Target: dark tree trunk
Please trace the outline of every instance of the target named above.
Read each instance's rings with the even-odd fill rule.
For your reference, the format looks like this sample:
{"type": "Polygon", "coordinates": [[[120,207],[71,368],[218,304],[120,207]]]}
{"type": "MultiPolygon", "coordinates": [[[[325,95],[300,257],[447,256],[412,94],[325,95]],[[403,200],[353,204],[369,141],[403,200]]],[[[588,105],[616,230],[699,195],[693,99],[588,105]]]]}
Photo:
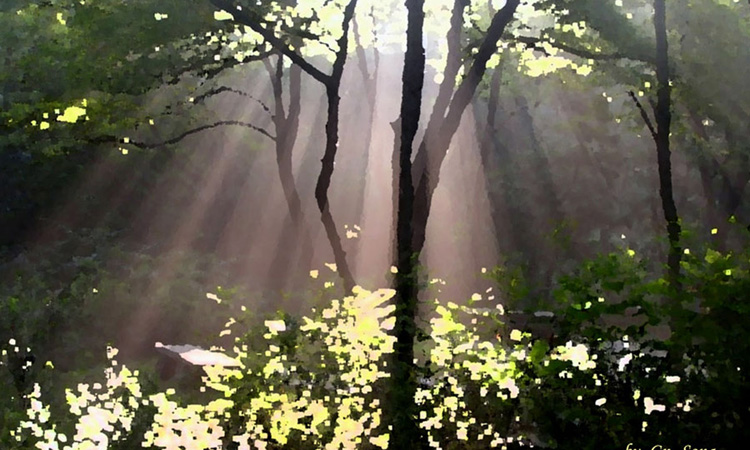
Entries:
{"type": "MultiPolygon", "coordinates": [[[[529,139],[534,180],[537,180],[540,191],[535,198],[534,203],[541,203],[544,207],[540,218],[547,218],[546,223],[543,223],[541,229],[544,234],[555,235],[558,230],[562,233],[570,232],[566,228],[566,217],[553,178],[549,160],[538,140],[534,124],[534,119],[529,110],[528,102],[525,96],[521,94],[516,97],[521,128],[525,136],[529,139]]],[[[564,234],[556,246],[544,245],[550,240],[542,239],[535,253],[538,258],[535,271],[529,271],[528,281],[534,281],[534,290],[542,293],[550,289],[555,276],[555,271],[561,261],[577,258],[576,247],[565,240],[564,234]]],[[[587,153],[588,149],[582,149],[587,153]]]]}
{"type": "Polygon", "coordinates": [[[357,0],[351,0],[345,8],[342,26],[342,35],[338,42],[339,50],[334,61],[332,73],[325,83],[328,112],[326,127],[326,145],[323,157],[321,161],[322,165],[315,190],[315,196],[325,231],[332,248],[334,257],[338,272],[344,282],[344,288],[347,293],[351,292],[355,285],[354,279],[347,262],[345,251],[331,212],[328,197],[328,193],[334,169],[334,164],[339,142],[339,120],[340,102],[339,91],[348,49],[348,36],[349,26],[355,11],[357,0]]]}
{"type": "Polygon", "coordinates": [[[346,253],[343,248],[341,239],[331,212],[328,197],[328,191],[333,173],[335,157],[338,146],[339,112],[340,98],[338,92],[340,83],[336,82],[326,86],[327,109],[326,138],[326,146],[324,155],[321,161],[322,165],[321,170],[315,190],[315,196],[325,231],[332,248],[335,262],[339,273],[342,278],[346,292],[351,292],[355,284],[346,259],[346,253]]]}
{"type": "Polygon", "coordinates": [[[395,121],[390,123],[392,129],[394,133],[394,148],[392,154],[391,164],[392,170],[392,208],[390,241],[391,247],[389,256],[396,266],[398,263],[398,243],[397,236],[399,209],[399,206],[400,166],[401,126],[401,119],[400,117],[395,121]]]}
{"type": "MultiPolygon", "coordinates": [[[[427,132],[438,129],[443,121],[455,87],[455,80],[461,66],[461,32],[463,25],[463,12],[468,4],[468,0],[454,0],[449,30],[447,36],[447,48],[446,67],[443,74],[443,80],[439,87],[437,97],[431,113],[427,128],[427,132]]],[[[394,152],[392,157],[393,179],[393,210],[392,229],[394,238],[397,230],[398,204],[398,181],[400,172],[399,157],[399,149],[401,138],[401,123],[399,121],[391,123],[395,136],[394,152]]],[[[414,167],[412,177],[414,177],[414,172],[423,170],[424,161],[418,158],[415,162],[420,167],[414,167]]],[[[396,239],[392,239],[393,244],[392,253],[397,261],[396,239]]]]}
{"type": "Polygon", "coordinates": [[[516,99],[516,103],[518,107],[520,121],[525,129],[523,130],[530,140],[535,173],[541,185],[546,206],[547,212],[551,219],[557,223],[563,222],[565,217],[561,203],[557,195],[549,161],[537,138],[534,124],[534,120],[529,110],[528,102],[524,95],[519,95],[516,99]]]}
{"type": "MultiPolygon", "coordinates": [[[[645,62],[651,64],[656,63],[651,44],[642,37],[634,26],[623,15],[612,2],[602,2],[598,0],[582,0],[577,8],[571,10],[571,18],[580,18],[600,34],[602,38],[614,44],[618,49],[617,55],[621,57],[645,62]]],[[[737,208],[732,208],[732,203],[739,204],[746,185],[750,180],[750,166],[744,164],[742,173],[734,180],[727,178],[727,173],[720,174],[721,192],[717,195],[715,189],[704,182],[704,191],[713,193],[708,200],[709,202],[718,201],[723,214],[729,216],[733,215],[737,208]]],[[[699,160],[699,169],[705,182],[718,162],[714,161],[707,162],[699,160]]],[[[713,101],[709,98],[702,98],[699,93],[693,91],[688,94],[693,104],[710,105],[713,101]]],[[[664,42],[663,49],[665,56],[657,56],[665,61],[664,67],[668,70],[666,37],[658,37],[659,33],[666,36],[666,28],[664,24],[662,34],[657,29],[657,40],[664,42]]],[[[726,117],[714,110],[707,115],[720,124],[726,117]]],[[[655,13],[665,18],[665,6],[663,2],[659,6],[655,0],[655,10],[661,9],[661,13],[655,13]]],[[[655,21],[655,27],[660,27],[655,21]]],[[[657,55],[662,50],[657,49],[657,55]]],[[[678,230],[673,226],[673,232],[678,230]]],[[[588,53],[585,57],[592,56],[588,53]]],[[[695,114],[691,109],[690,114],[695,114]]]]}
{"type": "Polygon", "coordinates": [[[237,9],[231,0],[210,0],[216,7],[231,12],[236,22],[247,26],[259,34],[277,51],[288,57],[295,64],[325,87],[328,106],[328,114],[326,126],[326,144],[321,169],[315,189],[315,198],[321,214],[321,220],[332,248],[335,262],[347,293],[351,291],[355,284],[346,259],[346,255],[330,209],[328,191],[331,181],[338,144],[339,114],[339,106],[340,102],[339,91],[348,49],[348,33],[358,0],[350,0],[343,9],[342,34],[337,42],[338,47],[331,74],[325,74],[295,51],[296,50],[274,34],[273,30],[266,28],[256,17],[247,10],[237,9]]]}
{"type": "Polygon", "coordinates": [[[656,142],[660,189],[660,194],[664,216],[666,220],[669,243],[668,264],[670,281],[676,286],[678,285],[681,259],[680,239],[681,229],[673,194],[670,145],[671,111],[671,94],[666,24],[666,13],[665,0],[655,0],[654,5],[655,10],[654,23],[656,34],[656,72],[658,84],[655,116],[657,128],[655,138],[656,142]]]}
{"type": "MultiPolygon", "coordinates": [[[[724,126],[724,135],[727,146],[732,153],[739,155],[739,162],[740,172],[732,176],[704,144],[709,143],[710,137],[696,110],[688,106],[688,119],[696,138],[690,140],[687,145],[695,148],[694,158],[697,164],[706,201],[706,221],[710,228],[720,228],[725,224],[727,219],[736,214],[740,208],[746,187],[750,179],[750,173],[747,155],[747,148],[742,148],[742,143],[737,140],[729,125],[724,126]],[[718,178],[718,188],[716,185],[718,178]]],[[[719,240],[720,248],[726,244],[727,233],[721,233],[719,240]]],[[[748,223],[747,217],[739,218],[744,223],[748,223]]]]}
{"type": "Polygon", "coordinates": [[[412,243],[412,213],[414,198],[411,167],[412,146],[418,127],[420,118],[425,66],[425,52],[422,44],[424,17],[424,0],[405,0],[408,13],[407,44],[402,77],[402,99],[400,115],[400,136],[398,178],[398,204],[396,238],[397,242],[397,273],[395,278],[396,296],[395,352],[390,392],[388,423],[392,426],[389,449],[403,450],[417,448],[423,443],[417,421],[417,412],[414,397],[416,390],[414,363],[414,341],[416,333],[416,318],[418,288],[415,270],[418,252],[414,251],[412,243]]]}
{"type": "MultiPolygon", "coordinates": [[[[425,58],[422,43],[422,31],[424,19],[423,0],[405,0],[408,12],[407,45],[403,75],[403,85],[400,121],[400,142],[398,158],[398,205],[396,231],[397,247],[396,304],[396,339],[394,372],[392,376],[389,424],[393,427],[389,449],[412,449],[423,443],[416,423],[414,397],[416,386],[413,360],[418,288],[416,266],[423,246],[431,199],[439,179],[439,170],[453,136],[457,130],[462,116],[486,70],[486,63],[497,50],[497,43],[521,0],[508,0],[505,7],[494,15],[486,36],[464,80],[450,100],[443,100],[447,106],[437,105],[438,115],[432,117],[413,166],[411,160],[412,149],[419,122],[424,81],[425,58]],[[419,181],[416,192],[413,184],[415,178],[419,181]]],[[[446,76],[440,89],[450,98],[455,81],[455,74],[452,79],[446,76]]],[[[464,3],[456,0],[454,12],[464,3]]]]}
{"type": "Polygon", "coordinates": [[[736,152],[740,159],[738,166],[742,168],[734,182],[728,174],[724,174],[721,179],[721,193],[719,200],[728,217],[736,214],[742,202],[742,197],[747,184],[750,182],[750,173],[747,154],[748,148],[742,148],[745,143],[744,139],[738,139],[731,128],[728,125],[724,133],[728,147],[736,152]]]}
{"type": "Polygon", "coordinates": [[[443,73],[443,80],[439,87],[437,96],[433,108],[427,128],[429,130],[435,130],[443,120],[455,88],[456,78],[461,67],[462,61],[461,33],[464,19],[464,11],[469,4],[469,0],[454,0],[451,17],[449,30],[446,37],[447,41],[447,48],[446,67],[443,73]]]}
{"type": "MultiPolygon", "coordinates": [[[[465,78],[456,91],[451,100],[444,119],[434,121],[434,126],[426,130],[425,137],[419,147],[412,170],[412,177],[417,181],[414,202],[413,237],[414,251],[420,253],[424,245],[426,226],[431,206],[432,197],[439,181],[439,172],[453,136],[458,129],[463,112],[470,102],[486,70],[486,65],[491,56],[497,52],[499,40],[518,7],[520,0],[508,0],[503,8],[494,15],[486,36],[479,49],[465,78]]],[[[446,78],[443,83],[454,81],[446,78]]]]}

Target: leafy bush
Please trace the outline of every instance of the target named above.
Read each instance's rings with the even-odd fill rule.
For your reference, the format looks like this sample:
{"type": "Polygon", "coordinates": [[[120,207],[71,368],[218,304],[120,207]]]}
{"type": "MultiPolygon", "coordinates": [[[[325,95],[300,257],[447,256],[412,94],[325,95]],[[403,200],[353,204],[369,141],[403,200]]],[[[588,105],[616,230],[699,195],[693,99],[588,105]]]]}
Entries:
{"type": "Polygon", "coordinates": [[[662,278],[649,277],[645,262],[630,250],[609,254],[583,264],[575,274],[561,279],[555,296],[562,306],[556,315],[554,340],[585,346],[596,363],[588,373],[568,372],[554,365],[535,365],[535,373],[541,381],[525,400],[538,431],[549,446],[557,448],[623,448],[635,442],[698,448],[734,448],[748,437],[749,409],[736,403],[738,398],[747,398],[748,344],[747,324],[749,292],[748,252],[723,254],[709,248],[696,251],[685,249],[681,287],[675,290],[662,278]]]}
{"type": "MultiPolygon", "coordinates": [[[[475,294],[466,306],[436,304],[415,348],[419,386],[415,399],[419,412],[418,421],[433,448],[450,449],[543,447],[552,448],[626,448],[629,443],[700,448],[733,448],[747,436],[748,410],[737,401],[748,396],[748,341],[743,324],[747,319],[750,255],[725,253],[707,249],[686,251],[680,288],[674,290],[662,278],[650,277],[645,262],[628,248],[582,264],[576,272],[558,280],[553,314],[536,314],[546,320],[546,331],[516,328],[502,307],[483,307],[493,298],[475,294]]],[[[144,394],[136,373],[111,361],[102,383],[82,384],[67,394],[68,414],[43,404],[38,384],[27,397],[27,407],[14,434],[13,448],[138,448],[142,442],[146,448],[227,448],[250,449],[387,448],[388,430],[381,422],[390,354],[393,350],[391,290],[368,291],[357,287],[355,295],[331,301],[327,307],[301,319],[283,313],[248,330],[246,318],[230,319],[221,335],[234,335],[233,355],[240,364],[237,368],[206,366],[200,395],[180,395],[172,389],[144,394]]]]}

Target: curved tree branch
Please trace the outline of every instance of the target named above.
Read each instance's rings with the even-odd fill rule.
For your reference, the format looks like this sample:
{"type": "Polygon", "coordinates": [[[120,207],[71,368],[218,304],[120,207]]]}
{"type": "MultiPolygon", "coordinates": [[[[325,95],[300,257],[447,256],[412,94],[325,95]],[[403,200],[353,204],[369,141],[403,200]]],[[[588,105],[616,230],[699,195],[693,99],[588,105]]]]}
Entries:
{"type": "Polygon", "coordinates": [[[254,97],[250,94],[244,91],[228,86],[219,86],[221,87],[214,88],[198,96],[193,99],[193,103],[197,104],[202,102],[206,100],[206,98],[220,94],[224,92],[228,92],[232,93],[249,98],[253,100],[260,105],[263,110],[269,114],[272,114],[270,108],[262,101],[254,97]]]}
{"type": "Polygon", "coordinates": [[[248,122],[233,120],[224,120],[213,123],[200,126],[186,131],[174,137],[164,141],[156,143],[149,143],[129,140],[126,142],[122,139],[111,136],[107,136],[93,140],[94,143],[117,143],[126,144],[145,149],[152,149],[159,148],[177,143],[189,136],[207,130],[223,126],[238,126],[252,129],[275,141],[276,137],[272,135],[264,129],[248,122]]]}
{"type": "Polygon", "coordinates": [[[656,142],[657,138],[657,132],[648,114],[643,106],[633,91],[632,90],[627,92],[636,105],[643,119],[645,124],[648,128],[652,137],[656,142]]]}
{"type": "Polygon", "coordinates": [[[213,60],[199,61],[196,64],[186,67],[178,73],[173,75],[164,82],[167,84],[173,85],[178,83],[183,75],[191,73],[200,77],[213,78],[225,70],[230,69],[239,65],[262,60],[268,57],[273,52],[264,52],[248,57],[241,61],[233,58],[225,58],[218,62],[213,60]]]}

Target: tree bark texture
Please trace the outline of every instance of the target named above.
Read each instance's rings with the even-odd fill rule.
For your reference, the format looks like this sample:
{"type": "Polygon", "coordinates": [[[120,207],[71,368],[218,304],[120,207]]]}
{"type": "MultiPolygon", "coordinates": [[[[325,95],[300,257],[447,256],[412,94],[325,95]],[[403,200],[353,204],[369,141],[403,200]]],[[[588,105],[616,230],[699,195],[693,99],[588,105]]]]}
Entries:
{"type": "Polygon", "coordinates": [[[417,412],[414,396],[416,392],[416,383],[414,365],[414,341],[416,333],[415,316],[416,318],[418,288],[415,270],[416,256],[412,242],[412,212],[414,200],[411,165],[412,147],[419,123],[421,113],[422,91],[424,85],[425,51],[422,43],[424,18],[424,0],[405,0],[408,13],[407,43],[402,80],[402,99],[400,117],[399,175],[398,180],[397,251],[396,298],[395,351],[390,393],[388,423],[392,427],[389,445],[390,450],[403,450],[417,448],[422,440],[417,420],[417,412]]]}
{"type": "Polygon", "coordinates": [[[681,228],[674,199],[672,182],[670,140],[670,131],[672,118],[671,109],[671,94],[666,23],[666,11],[665,0],[654,0],[654,23],[656,34],[656,74],[658,83],[657,94],[657,102],[655,110],[657,155],[661,200],[664,217],[667,223],[667,231],[669,243],[668,264],[670,280],[674,283],[678,283],[681,257],[680,240],[681,228]]]}

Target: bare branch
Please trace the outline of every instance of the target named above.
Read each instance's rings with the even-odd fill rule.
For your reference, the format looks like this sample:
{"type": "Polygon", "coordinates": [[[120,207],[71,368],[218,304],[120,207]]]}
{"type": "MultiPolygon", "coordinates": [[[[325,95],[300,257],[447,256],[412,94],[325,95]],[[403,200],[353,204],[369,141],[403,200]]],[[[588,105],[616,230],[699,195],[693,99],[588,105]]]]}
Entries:
{"type": "Polygon", "coordinates": [[[319,41],[317,42],[325,47],[330,51],[335,54],[336,52],[336,50],[328,43],[322,40],[318,40],[319,41]]]}
{"type": "Polygon", "coordinates": [[[654,127],[652,122],[645,109],[633,91],[628,91],[629,96],[632,98],[639,110],[642,117],[652,136],[655,141],[658,135],[654,127]]]}
{"type": "Polygon", "coordinates": [[[219,86],[221,87],[214,88],[198,96],[193,99],[193,103],[196,104],[203,102],[206,98],[223,93],[224,92],[229,92],[252,99],[253,100],[260,105],[263,110],[271,115],[271,112],[269,108],[265,103],[246,92],[229,86],[219,86]]]}
{"type": "Polygon", "coordinates": [[[100,143],[109,142],[118,142],[135,146],[144,149],[154,149],[177,143],[187,137],[194,134],[207,130],[227,125],[238,126],[252,129],[275,141],[276,137],[272,135],[262,128],[248,122],[232,120],[226,120],[204,125],[203,125],[187,131],[167,140],[157,143],[148,143],[136,141],[123,142],[118,138],[108,137],[95,140],[100,143]]]}

